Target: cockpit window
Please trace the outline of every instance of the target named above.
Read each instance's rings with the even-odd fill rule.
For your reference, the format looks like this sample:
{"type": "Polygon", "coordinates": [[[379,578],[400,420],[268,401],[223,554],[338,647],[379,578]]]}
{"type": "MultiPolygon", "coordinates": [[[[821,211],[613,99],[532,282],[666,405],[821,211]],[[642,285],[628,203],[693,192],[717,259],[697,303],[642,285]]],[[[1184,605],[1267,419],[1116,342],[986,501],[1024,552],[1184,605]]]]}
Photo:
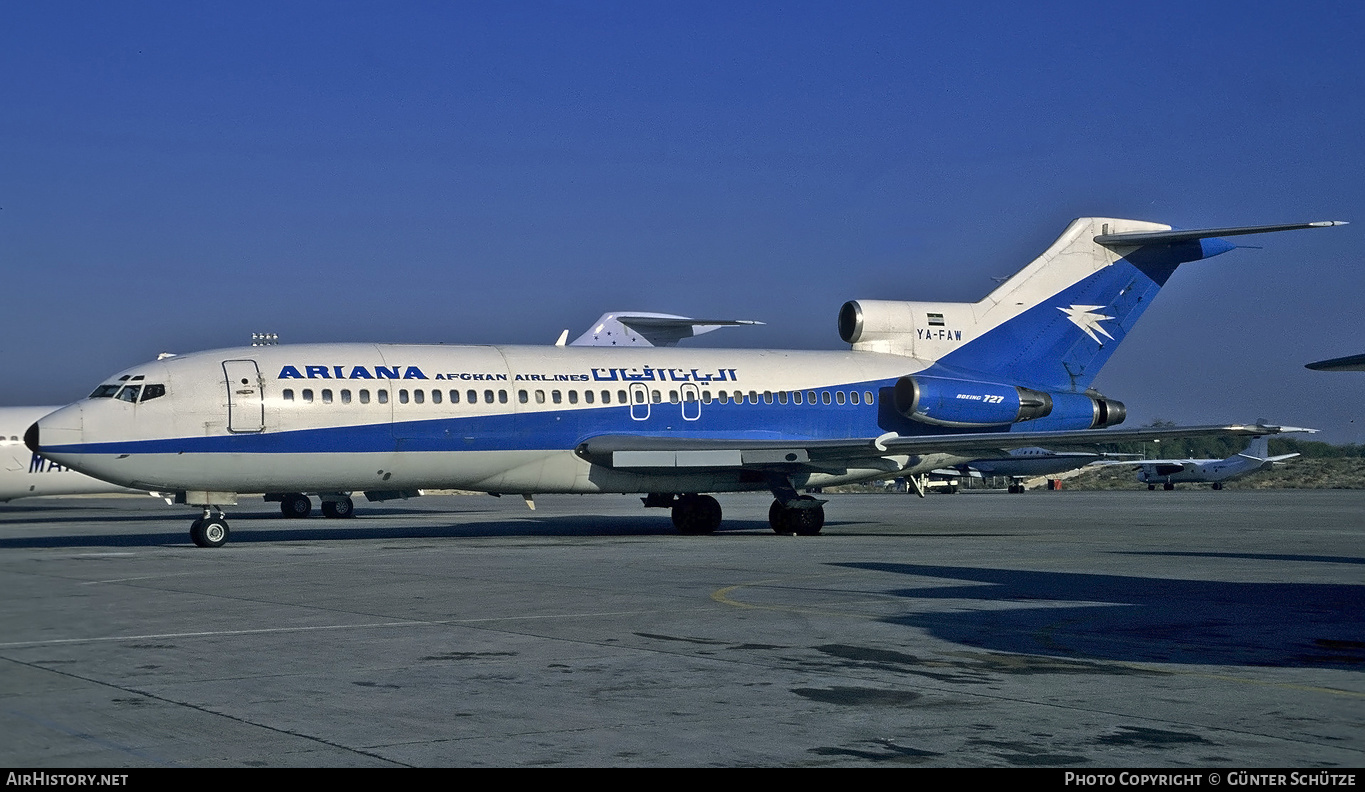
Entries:
{"type": "Polygon", "coordinates": [[[98,387],[90,394],[89,398],[108,398],[113,397],[116,392],[120,389],[121,384],[103,384],[98,387]]]}
{"type": "Polygon", "coordinates": [[[164,384],[148,384],[144,386],[140,402],[145,402],[158,397],[165,395],[166,389],[164,384]]]}
{"type": "Polygon", "coordinates": [[[128,402],[136,402],[143,386],[139,385],[128,385],[122,388],[116,397],[120,400],[128,402]]]}

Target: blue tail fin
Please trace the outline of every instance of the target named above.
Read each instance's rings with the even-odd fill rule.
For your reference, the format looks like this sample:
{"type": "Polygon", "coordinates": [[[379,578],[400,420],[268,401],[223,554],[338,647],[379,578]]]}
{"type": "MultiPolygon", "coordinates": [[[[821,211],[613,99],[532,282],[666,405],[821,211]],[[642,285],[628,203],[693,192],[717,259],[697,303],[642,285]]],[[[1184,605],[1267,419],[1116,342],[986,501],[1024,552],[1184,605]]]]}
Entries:
{"type": "Polygon", "coordinates": [[[959,376],[1004,380],[1041,389],[1080,392],[1087,388],[1180,263],[1207,258],[1234,249],[1234,245],[1218,237],[1339,224],[1327,223],[1217,229],[1206,231],[1172,231],[1168,225],[1112,218],[1079,218],[1041,255],[977,303],[858,301],[846,304],[840,314],[840,334],[857,349],[902,354],[937,363],[936,367],[959,376]]]}

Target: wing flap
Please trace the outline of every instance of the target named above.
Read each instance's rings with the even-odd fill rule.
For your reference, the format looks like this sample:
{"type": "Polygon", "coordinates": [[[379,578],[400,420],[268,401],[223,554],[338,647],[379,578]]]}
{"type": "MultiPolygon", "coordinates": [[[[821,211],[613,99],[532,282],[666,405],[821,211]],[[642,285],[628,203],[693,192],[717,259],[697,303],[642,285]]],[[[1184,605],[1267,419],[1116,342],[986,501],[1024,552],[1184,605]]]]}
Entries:
{"type": "Polygon", "coordinates": [[[658,471],[681,469],[742,469],[763,471],[813,469],[837,460],[873,459],[902,455],[948,454],[973,458],[992,453],[1001,455],[1012,449],[1040,445],[1090,445],[1195,436],[1257,436],[1309,430],[1260,424],[1229,424],[1192,427],[1168,427],[1119,430],[1108,429],[1044,432],[1002,432],[909,436],[888,436],[826,440],[742,438],[709,438],[639,435],[603,435],[583,440],[575,449],[576,455],[590,462],[615,469],[658,471]]]}

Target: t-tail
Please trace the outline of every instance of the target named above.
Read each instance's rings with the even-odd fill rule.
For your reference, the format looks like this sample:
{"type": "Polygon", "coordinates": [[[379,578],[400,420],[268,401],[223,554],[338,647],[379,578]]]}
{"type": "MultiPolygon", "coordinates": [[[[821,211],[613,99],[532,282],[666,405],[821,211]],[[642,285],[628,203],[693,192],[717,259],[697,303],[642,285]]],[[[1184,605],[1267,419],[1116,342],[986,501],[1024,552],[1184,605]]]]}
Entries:
{"type": "Polygon", "coordinates": [[[1041,255],[977,303],[913,302],[862,300],[845,303],[839,317],[840,336],[857,350],[888,352],[935,362],[946,374],[987,376],[1048,390],[1085,391],[1179,264],[1215,256],[1237,247],[1220,237],[1339,225],[1342,221],[1181,231],[1157,223],[1111,218],[1079,218],[1041,255]]]}
{"type": "MultiPolygon", "coordinates": [[[[1042,418],[1053,412],[1053,402],[1064,397],[1095,413],[1093,427],[1121,423],[1126,412],[1121,403],[1106,400],[1089,389],[1096,376],[1180,264],[1216,256],[1237,247],[1221,237],[1341,225],[1341,221],[1177,231],[1164,224],[1113,218],[1076,219],[1045,252],[977,303],[962,303],[861,300],[845,303],[839,315],[840,336],[857,350],[904,355],[933,364],[897,386],[897,408],[919,421],[954,426],[980,426],[1042,418]],[[979,395],[986,405],[995,404],[1018,412],[1004,419],[984,409],[980,420],[934,420],[934,404],[952,398],[962,381],[1000,384],[1002,393],[979,395]]],[[[961,414],[961,404],[947,413],[961,414]]]]}

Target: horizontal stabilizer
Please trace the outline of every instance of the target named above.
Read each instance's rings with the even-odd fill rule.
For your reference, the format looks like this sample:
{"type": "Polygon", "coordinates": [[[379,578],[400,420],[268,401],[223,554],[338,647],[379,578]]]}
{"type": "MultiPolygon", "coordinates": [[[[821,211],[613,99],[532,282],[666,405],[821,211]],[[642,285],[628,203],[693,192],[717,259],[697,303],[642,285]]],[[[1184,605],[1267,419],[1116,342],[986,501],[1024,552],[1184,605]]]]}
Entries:
{"type": "Polygon", "coordinates": [[[1171,230],[1167,231],[1102,234],[1094,237],[1094,242],[1108,246],[1127,246],[1170,245],[1203,239],[1304,229],[1340,226],[1349,224],[1345,221],[1319,221],[1306,223],[1191,230],[1171,230]]]}
{"type": "Polygon", "coordinates": [[[573,341],[570,345],[579,346],[607,346],[660,347],[675,346],[681,340],[729,326],[762,325],[763,322],[748,320],[700,319],[668,314],[633,312],[611,312],[600,317],[589,330],[573,341]]]}
{"type": "Polygon", "coordinates": [[[1306,369],[1322,371],[1365,371],[1365,354],[1361,354],[1324,360],[1306,364],[1306,369]]]}

